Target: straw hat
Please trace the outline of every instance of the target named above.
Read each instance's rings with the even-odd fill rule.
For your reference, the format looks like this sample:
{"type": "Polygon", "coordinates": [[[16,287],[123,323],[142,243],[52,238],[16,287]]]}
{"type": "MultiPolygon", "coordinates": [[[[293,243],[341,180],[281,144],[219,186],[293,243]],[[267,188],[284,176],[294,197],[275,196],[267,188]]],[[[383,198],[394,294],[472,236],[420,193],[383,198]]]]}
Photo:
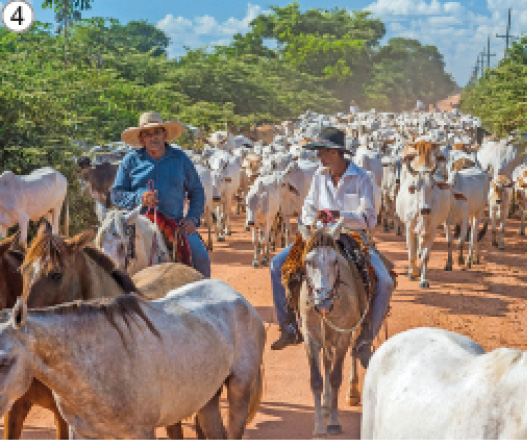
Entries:
{"type": "Polygon", "coordinates": [[[169,143],[178,138],[184,132],[184,126],[177,120],[163,122],[161,117],[158,112],[150,111],[140,115],[138,127],[130,127],[123,131],[122,136],[122,140],[127,144],[139,148],[143,147],[139,139],[139,137],[141,130],[157,127],[163,127],[167,133],[166,141],[169,143]]]}

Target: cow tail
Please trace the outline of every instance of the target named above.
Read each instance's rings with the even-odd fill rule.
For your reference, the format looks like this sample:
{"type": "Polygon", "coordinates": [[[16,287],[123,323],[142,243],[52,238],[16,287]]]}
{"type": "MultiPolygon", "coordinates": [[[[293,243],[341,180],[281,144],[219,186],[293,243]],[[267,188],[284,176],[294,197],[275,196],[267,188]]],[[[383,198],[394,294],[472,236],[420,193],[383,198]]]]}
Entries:
{"type": "Polygon", "coordinates": [[[66,194],[65,200],[64,225],[64,235],[65,237],[69,237],[69,225],[70,221],[69,212],[69,204],[68,195],[66,194]]]}
{"type": "Polygon", "coordinates": [[[488,220],[486,220],[484,225],[483,226],[482,230],[478,232],[477,240],[478,242],[482,240],[486,233],[488,228],[488,220]]]}
{"type": "Polygon", "coordinates": [[[248,412],[248,416],[246,424],[249,424],[254,418],[257,412],[261,402],[263,394],[264,367],[262,358],[262,362],[259,367],[257,375],[255,376],[251,385],[250,392],[250,398],[248,412]]]}

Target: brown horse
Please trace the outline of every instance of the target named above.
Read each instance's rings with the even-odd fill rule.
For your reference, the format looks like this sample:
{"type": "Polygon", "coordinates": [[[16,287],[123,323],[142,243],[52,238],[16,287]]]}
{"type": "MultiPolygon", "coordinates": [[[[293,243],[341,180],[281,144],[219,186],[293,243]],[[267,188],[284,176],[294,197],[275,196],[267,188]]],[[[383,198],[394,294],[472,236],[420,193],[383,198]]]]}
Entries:
{"type": "MultiPolygon", "coordinates": [[[[26,276],[23,284],[22,275],[17,270],[21,263],[23,255],[11,249],[11,243],[16,242],[16,237],[11,237],[0,243],[0,279],[5,280],[9,272],[13,277],[10,282],[11,290],[6,290],[0,280],[0,296],[9,300],[8,307],[13,307],[17,296],[22,295],[22,283],[24,287],[24,295],[29,307],[45,307],[76,300],[84,300],[105,297],[115,297],[139,290],[127,274],[116,269],[110,258],[90,245],[95,234],[90,230],[69,239],[64,239],[51,233],[51,228],[41,227],[24,261],[26,276]],[[34,270],[33,266],[38,260],[39,271],[34,270]],[[19,286],[18,291],[12,286],[19,286]]],[[[33,404],[45,407],[54,413],[57,427],[57,438],[68,438],[68,427],[58,410],[50,390],[41,383],[34,380],[28,392],[16,402],[5,417],[4,438],[20,438],[24,420],[33,404]]],[[[166,266],[158,268],[154,266],[138,273],[138,283],[147,298],[154,299],[163,296],[167,291],[192,281],[200,280],[204,277],[192,268],[169,262],[166,266]],[[148,281],[159,276],[160,286],[148,281]]],[[[181,438],[181,426],[175,425],[166,428],[170,438],[181,438]]]]}
{"type": "MultiPolygon", "coordinates": [[[[54,414],[58,439],[68,438],[68,427],[58,410],[54,399],[50,390],[46,387],[38,380],[34,380],[26,394],[15,402],[4,418],[4,439],[20,438],[22,430],[23,423],[32,406],[36,404],[49,410],[54,414]]],[[[22,278],[19,268],[22,264],[24,257],[24,253],[13,248],[18,241],[19,232],[0,242],[0,309],[10,308],[14,307],[17,299],[22,293],[22,278]]]]}

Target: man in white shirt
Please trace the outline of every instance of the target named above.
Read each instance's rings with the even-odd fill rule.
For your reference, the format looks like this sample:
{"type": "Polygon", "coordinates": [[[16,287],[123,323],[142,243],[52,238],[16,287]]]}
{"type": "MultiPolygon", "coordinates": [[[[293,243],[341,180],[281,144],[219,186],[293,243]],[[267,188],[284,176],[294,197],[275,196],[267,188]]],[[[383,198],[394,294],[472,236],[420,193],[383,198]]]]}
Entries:
{"type": "Polygon", "coordinates": [[[354,116],[359,112],[359,108],[354,100],[352,100],[350,104],[349,113],[354,116]]]}
{"type": "MultiPolygon", "coordinates": [[[[309,192],[304,201],[302,212],[302,222],[307,225],[316,227],[328,220],[326,210],[330,212],[335,221],[343,217],[345,226],[357,230],[370,230],[377,224],[372,181],[366,172],[345,157],[345,132],[332,127],[327,127],[322,130],[317,140],[308,144],[304,148],[318,151],[322,166],[314,174],[309,192]]],[[[378,331],[387,312],[393,288],[393,280],[376,251],[371,248],[370,255],[377,277],[376,289],[372,305],[372,313],[371,326],[363,329],[354,349],[359,356],[363,365],[367,366],[371,352],[371,342],[378,331]]],[[[276,350],[284,348],[289,345],[301,342],[301,338],[293,311],[289,308],[281,281],[281,269],[289,253],[291,246],[288,246],[273,258],[270,265],[274,304],[281,332],[280,338],[272,344],[271,348],[276,350]]]]}

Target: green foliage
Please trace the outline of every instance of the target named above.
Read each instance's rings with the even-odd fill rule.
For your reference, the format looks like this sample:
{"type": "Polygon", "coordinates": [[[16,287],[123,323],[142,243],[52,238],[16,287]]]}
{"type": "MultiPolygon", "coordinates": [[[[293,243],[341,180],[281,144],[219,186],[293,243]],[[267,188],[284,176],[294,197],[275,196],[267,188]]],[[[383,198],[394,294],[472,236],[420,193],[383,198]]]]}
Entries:
{"type": "Polygon", "coordinates": [[[523,37],[520,42],[514,43],[504,59],[493,69],[486,70],[485,75],[474,84],[464,89],[461,98],[462,110],[481,117],[483,126],[500,136],[506,135],[514,130],[527,131],[527,37],[523,37]]]}
{"type": "Polygon", "coordinates": [[[421,99],[425,102],[434,103],[443,98],[453,91],[456,86],[450,75],[445,73],[443,58],[435,46],[424,46],[415,40],[400,38],[394,38],[389,41],[387,45],[379,49],[374,56],[372,74],[365,87],[366,95],[371,106],[381,110],[401,111],[414,108],[417,99],[421,99]]]}

